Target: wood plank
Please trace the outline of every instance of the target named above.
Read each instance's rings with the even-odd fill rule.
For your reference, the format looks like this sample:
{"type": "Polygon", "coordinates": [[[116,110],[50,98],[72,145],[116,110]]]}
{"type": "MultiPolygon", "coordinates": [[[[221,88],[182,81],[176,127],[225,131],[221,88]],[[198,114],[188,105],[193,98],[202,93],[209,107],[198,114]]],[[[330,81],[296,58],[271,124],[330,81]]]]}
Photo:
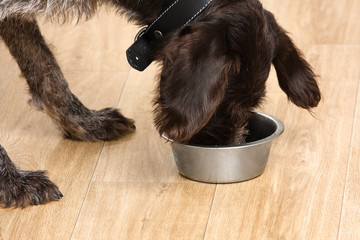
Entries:
{"type": "Polygon", "coordinates": [[[206,239],[336,239],[340,219],[343,191],[350,146],[350,142],[358,84],[360,57],[360,46],[312,46],[305,52],[321,77],[320,84],[324,100],[315,111],[315,119],[309,113],[284,102],[285,97],[278,94],[273,96],[270,88],[269,93],[270,102],[266,103],[263,109],[277,116],[284,121],[285,129],[283,136],[274,143],[267,168],[264,174],[255,180],[239,184],[229,185],[220,185],[217,190],[206,239]],[[330,62],[329,59],[338,59],[330,62]]]}
{"type": "MultiPolygon", "coordinates": [[[[1,71],[0,69],[0,104],[1,104],[8,89],[12,80],[13,80],[15,75],[15,71],[1,71]]],[[[0,53],[1,55],[1,51],[0,53]]]]}
{"type": "Polygon", "coordinates": [[[135,133],[117,142],[110,143],[106,143],[100,160],[94,176],[94,181],[113,182],[181,182],[188,181],[180,176],[177,171],[170,148],[170,144],[165,142],[158,134],[153,124],[152,102],[156,81],[154,78],[157,66],[153,65],[143,73],[132,70],[130,75],[119,105],[125,115],[127,115],[135,119],[137,129],[135,133]]]}
{"type": "MultiPolygon", "coordinates": [[[[360,239],[360,228],[357,226],[360,226],[360,87],[358,91],[356,110],[356,116],[355,121],[353,127],[353,134],[352,141],[351,150],[348,168],[347,180],[346,182],[344,199],[342,215],[341,219],[342,219],[340,227],[339,239],[360,239]]],[[[359,77],[359,86],[360,84],[360,75],[359,77]]]]}
{"type": "Polygon", "coordinates": [[[294,0],[290,1],[268,0],[262,0],[264,7],[273,12],[276,18],[285,29],[290,32],[293,38],[301,45],[304,43],[319,44],[359,44],[360,40],[360,23],[359,19],[360,7],[360,1],[356,0],[340,0],[336,1],[316,0],[294,0]]]}
{"type": "Polygon", "coordinates": [[[129,23],[124,17],[116,13],[115,9],[100,8],[98,13],[91,21],[76,23],[76,21],[70,23],[66,23],[60,26],[51,22],[40,20],[42,32],[44,36],[52,46],[60,65],[63,70],[69,70],[112,71],[130,71],[130,66],[127,61],[125,53],[126,49],[131,45],[138,31],[138,27],[129,23]]]}
{"type": "MultiPolygon", "coordinates": [[[[61,201],[43,206],[34,207],[23,209],[0,209],[0,225],[2,237],[6,239],[69,239],[75,224],[103,145],[103,142],[93,143],[78,142],[63,139],[57,128],[45,114],[35,111],[27,103],[28,96],[24,79],[15,78],[0,108],[0,135],[1,143],[7,150],[11,158],[20,168],[32,170],[47,169],[51,179],[59,186],[65,197],[61,201]]],[[[91,72],[75,71],[64,73],[69,76],[71,88],[88,107],[93,108],[116,106],[120,97],[123,85],[128,74],[119,72],[91,72]]]]}
{"type": "MultiPolygon", "coordinates": [[[[296,0],[290,1],[262,0],[264,6],[273,12],[280,23],[287,29],[320,75],[320,83],[325,99],[314,113],[315,118],[305,111],[287,103],[286,95],[279,89],[274,71],[270,77],[267,100],[262,110],[277,116],[284,121],[286,128],[284,135],[274,143],[266,171],[261,177],[245,183],[217,186],[212,212],[210,208],[216,186],[194,183],[180,177],[173,162],[170,147],[161,140],[153,126],[151,108],[152,92],[155,86],[154,76],[156,72],[154,65],[143,73],[132,71],[119,105],[125,115],[136,120],[137,132],[123,140],[107,143],[101,155],[102,143],[85,143],[63,140],[55,127],[44,114],[34,111],[26,103],[28,97],[23,78],[19,80],[17,68],[4,46],[0,42],[0,140],[16,163],[24,169],[48,169],[51,178],[59,185],[65,196],[60,202],[26,209],[0,210],[0,239],[69,239],[76,224],[73,239],[203,239],[207,220],[210,217],[205,239],[335,239],[340,225],[339,239],[359,239],[359,144],[359,96],[357,106],[356,122],[353,123],[357,86],[359,82],[359,63],[360,23],[359,18],[360,2],[356,0],[327,1],[323,0],[296,0]],[[99,162],[91,186],[90,181],[99,158],[99,162]]],[[[46,39],[51,43],[72,89],[87,106],[98,109],[104,107],[117,105],[129,69],[124,52],[131,43],[138,29],[129,24],[111,10],[102,11],[90,22],[57,26],[49,22],[41,26],[46,39]]]]}
{"type": "Polygon", "coordinates": [[[18,71],[14,61],[11,56],[5,45],[0,40],[0,57],[1,55],[0,62],[0,105],[8,89],[12,80],[13,80],[15,75],[18,71]]]}
{"type": "Polygon", "coordinates": [[[197,184],[170,184],[148,183],[97,183],[92,184],[89,193],[72,238],[73,240],[78,239],[140,239],[144,240],[161,239],[202,239],[204,234],[215,188],[215,185],[197,184]]]}
{"type": "Polygon", "coordinates": [[[7,48],[3,42],[1,40],[0,42],[0,57],[1,55],[0,62],[0,71],[15,71],[16,69],[16,64],[9,52],[7,48]]]}

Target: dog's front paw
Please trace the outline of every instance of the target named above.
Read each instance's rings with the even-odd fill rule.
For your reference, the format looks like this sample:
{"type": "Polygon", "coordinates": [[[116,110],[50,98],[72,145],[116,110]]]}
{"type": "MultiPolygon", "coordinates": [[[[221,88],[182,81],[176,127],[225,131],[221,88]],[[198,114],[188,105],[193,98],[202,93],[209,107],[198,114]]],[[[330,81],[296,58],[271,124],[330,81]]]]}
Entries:
{"type": "Polygon", "coordinates": [[[19,170],[14,176],[3,176],[1,180],[0,189],[0,203],[4,208],[13,207],[20,207],[22,208],[33,205],[45,204],[52,201],[60,200],[63,196],[63,195],[55,184],[49,180],[44,171],[23,171],[19,170]]]}
{"type": "Polygon", "coordinates": [[[107,140],[113,140],[117,139],[134,131],[135,129],[134,120],[125,117],[116,109],[110,108],[106,108],[98,111],[90,111],[90,113],[84,116],[78,117],[77,116],[76,121],[70,121],[70,127],[66,125],[63,129],[66,137],[71,139],[80,140],[92,141],[107,140]]]}

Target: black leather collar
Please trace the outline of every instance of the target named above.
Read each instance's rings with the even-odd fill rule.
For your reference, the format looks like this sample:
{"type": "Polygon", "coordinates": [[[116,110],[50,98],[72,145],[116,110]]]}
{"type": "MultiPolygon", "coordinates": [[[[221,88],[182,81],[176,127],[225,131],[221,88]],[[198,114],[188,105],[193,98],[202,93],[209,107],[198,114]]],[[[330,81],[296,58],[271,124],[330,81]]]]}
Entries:
{"type": "Polygon", "coordinates": [[[190,22],[198,16],[213,0],[177,0],[168,8],[152,23],[147,27],[141,30],[137,35],[134,43],[131,47],[127,49],[126,53],[129,64],[135,69],[142,71],[146,69],[150,65],[153,60],[153,51],[152,47],[156,43],[162,40],[162,38],[171,32],[182,27],[190,22]]]}

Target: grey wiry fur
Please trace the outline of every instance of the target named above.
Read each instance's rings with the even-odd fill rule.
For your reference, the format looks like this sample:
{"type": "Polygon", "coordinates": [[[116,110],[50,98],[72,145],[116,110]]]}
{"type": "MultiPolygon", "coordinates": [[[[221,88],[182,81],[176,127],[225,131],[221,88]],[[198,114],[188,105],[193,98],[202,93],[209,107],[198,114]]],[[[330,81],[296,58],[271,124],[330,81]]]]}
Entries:
{"type": "Polygon", "coordinates": [[[98,2],[97,0],[32,0],[2,0],[0,3],[0,21],[7,17],[16,17],[27,18],[36,14],[43,14],[46,16],[53,18],[57,18],[68,19],[69,17],[84,18],[88,19],[94,14],[97,8],[98,2]]]}

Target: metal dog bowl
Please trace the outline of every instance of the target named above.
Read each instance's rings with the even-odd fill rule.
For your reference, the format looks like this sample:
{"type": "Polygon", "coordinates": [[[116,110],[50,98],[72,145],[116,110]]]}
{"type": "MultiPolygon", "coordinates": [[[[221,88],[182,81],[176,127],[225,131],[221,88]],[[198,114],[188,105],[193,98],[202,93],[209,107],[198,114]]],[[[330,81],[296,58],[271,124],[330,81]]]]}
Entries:
{"type": "Polygon", "coordinates": [[[247,126],[249,133],[244,144],[233,146],[199,146],[182,144],[174,142],[163,135],[164,138],[172,142],[172,150],[177,167],[180,174],[192,180],[209,183],[231,183],[244,181],[252,179],[260,175],[264,172],[270,151],[272,141],[282,134],[284,127],[283,123],[277,118],[261,112],[254,112],[250,118],[247,126]]]}

